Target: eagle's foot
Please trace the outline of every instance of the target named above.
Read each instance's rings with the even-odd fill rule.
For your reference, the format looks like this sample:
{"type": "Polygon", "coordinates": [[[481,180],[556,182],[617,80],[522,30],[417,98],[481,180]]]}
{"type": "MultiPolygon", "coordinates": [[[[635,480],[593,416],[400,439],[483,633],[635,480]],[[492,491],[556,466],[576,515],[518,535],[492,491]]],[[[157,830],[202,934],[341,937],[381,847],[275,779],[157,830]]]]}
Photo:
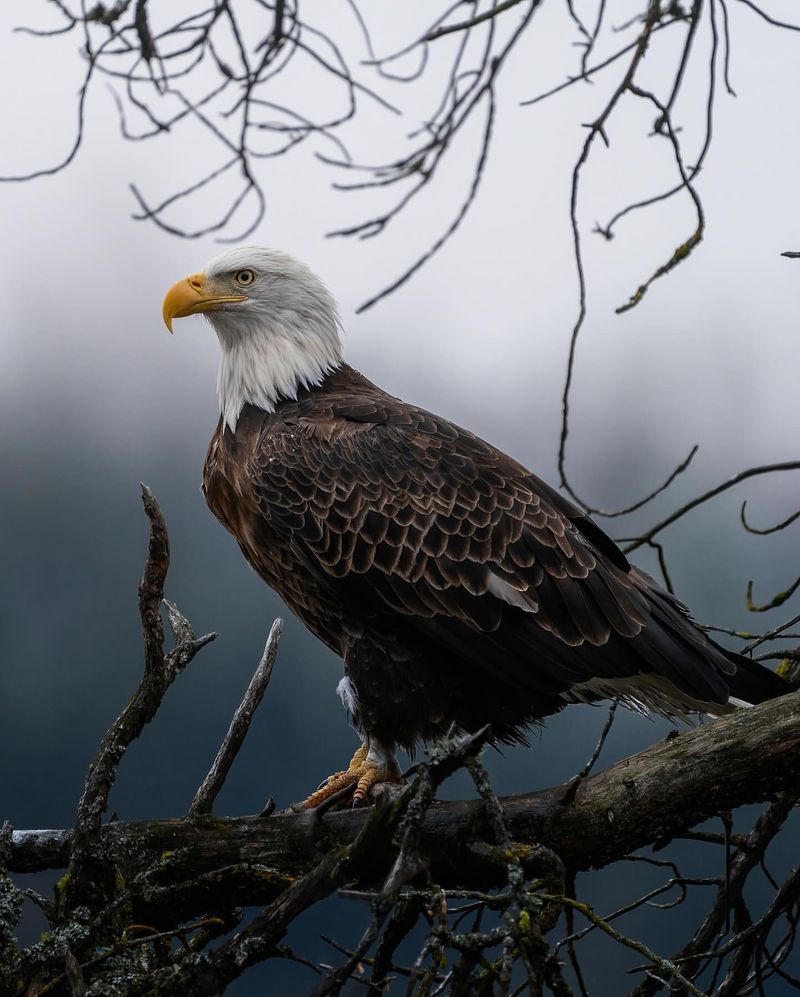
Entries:
{"type": "Polygon", "coordinates": [[[364,805],[372,789],[383,783],[398,783],[402,781],[401,773],[393,752],[382,749],[374,744],[364,743],[355,753],[346,771],[340,771],[330,776],[318,790],[298,805],[298,809],[308,810],[314,809],[347,789],[352,789],[353,793],[352,806],[364,805]]]}

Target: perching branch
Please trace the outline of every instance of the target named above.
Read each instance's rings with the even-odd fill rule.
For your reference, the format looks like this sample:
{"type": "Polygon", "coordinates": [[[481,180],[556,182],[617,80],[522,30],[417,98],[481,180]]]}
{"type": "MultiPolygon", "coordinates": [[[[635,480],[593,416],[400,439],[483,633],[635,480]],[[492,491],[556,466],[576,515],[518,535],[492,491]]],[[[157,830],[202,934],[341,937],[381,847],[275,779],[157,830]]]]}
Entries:
{"type": "MultiPolygon", "coordinates": [[[[661,844],[721,811],[772,798],[785,791],[800,790],[800,692],[710,722],[670,738],[581,781],[572,801],[564,804],[564,785],[502,800],[503,818],[513,841],[525,848],[542,846],[554,849],[568,868],[579,870],[604,866],[646,845],[661,844]]],[[[229,819],[169,820],[108,824],[103,827],[103,841],[126,856],[134,839],[141,858],[126,858],[129,874],[165,848],[184,856],[172,866],[176,878],[248,861],[255,855],[281,876],[306,872],[316,853],[354,841],[369,819],[363,811],[330,812],[319,827],[306,813],[229,819]]],[[[499,872],[471,849],[471,835],[482,822],[480,801],[433,803],[423,824],[423,846],[430,875],[445,887],[484,887],[497,884],[499,872]]],[[[8,869],[31,872],[65,865],[73,838],[68,831],[14,831],[8,869]]],[[[391,843],[387,841],[374,855],[391,855],[391,843]]]]}

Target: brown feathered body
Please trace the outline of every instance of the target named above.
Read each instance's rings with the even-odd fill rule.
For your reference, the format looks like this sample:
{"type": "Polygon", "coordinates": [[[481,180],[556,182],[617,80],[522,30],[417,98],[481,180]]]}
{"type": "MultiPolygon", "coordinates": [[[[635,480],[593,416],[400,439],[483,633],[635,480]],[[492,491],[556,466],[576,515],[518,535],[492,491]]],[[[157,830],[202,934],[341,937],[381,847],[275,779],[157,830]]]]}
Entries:
{"type": "Polygon", "coordinates": [[[455,727],[468,732],[489,723],[497,741],[524,740],[526,726],[570,703],[616,696],[668,715],[728,711],[731,696],[754,703],[784,690],[772,673],[720,648],[691,622],[683,605],[628,562],[617,546],[573,505],[507,455],[450,422],[387,394],[344,364],[295,399],[280,402],[271,414],[248,404],[242,410],[234,432],[220,424],[209,447],[202,484],[210,508],[235,537],[251,566],[311,631],[344,660],[355,721],[369,738],[409,748],[455,727]]]}

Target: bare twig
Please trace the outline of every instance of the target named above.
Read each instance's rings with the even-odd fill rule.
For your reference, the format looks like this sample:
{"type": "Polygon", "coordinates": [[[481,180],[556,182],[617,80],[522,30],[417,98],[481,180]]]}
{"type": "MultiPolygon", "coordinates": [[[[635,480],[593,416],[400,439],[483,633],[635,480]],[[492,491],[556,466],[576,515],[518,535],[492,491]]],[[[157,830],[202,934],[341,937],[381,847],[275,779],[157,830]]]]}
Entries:
{"type": "Polygon", "coordinates": [[[777,473],[800,470],[800,461],[788,461],[779,463],[758,466],[749,468],[736,474],[724,482],[704,492],[690,501],[682,505],[675,511],[639,536],[629,539],[624,550],[629,553],[648,543],[658,534],[681,519],[689,512],[708,502],[717,496],[751,478],[777,473]]]}
{"type": "Polygon", "coordinates": [[[278,647],[283,631],[282,619],[276,619],[271,628],[262,657],[250,682],[243,698],[235,713],[210,770],[198,790],[189,808],[188,815],[194,817],[212,813],[213,804],[244,741],[254,714],[262,699],[270,680],[277,656],[278,647]]]}
{"type": "Polygon", "coordinates": [[[607,718],[591,756],[581,770],[568,784],[563,801],[565,805],[572,802],[581,784],[593,769],[601,753],[611,729],[615,716],[619,701],[615,699],[609,708],[607,718]]]}
{"type": "Polygon", "coordinates": [[[746,510],[747,502],[743,501],[740,511],[740,519],[743,526],[747,532],[758,535],[767,535],[784,530],[793,523],[800,517],[800,509],[775,525],[767,528],[758,528],[751,525],[746,518],[746,510]]]}

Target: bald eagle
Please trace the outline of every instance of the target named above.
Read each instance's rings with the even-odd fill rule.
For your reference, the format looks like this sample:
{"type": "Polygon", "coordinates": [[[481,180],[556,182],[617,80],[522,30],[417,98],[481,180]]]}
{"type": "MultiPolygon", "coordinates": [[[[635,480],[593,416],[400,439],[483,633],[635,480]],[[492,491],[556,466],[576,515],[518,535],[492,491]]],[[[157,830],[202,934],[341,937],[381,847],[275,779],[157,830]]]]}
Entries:
{"type": "Polygon", "coordinates": [[[171,332],[173,319],[204,312],[222,345],[218,389],[221,416],[207,452],[202,486],[211,511],[233,535],[251,566],[315,635],[344,660],[344,676],[337,689],[364,741],[346,770],[335,774],[303,804],[312,808],[349,786],[356,804],[364,801],[374,783],[399,780],[395,749],[433,740],[451,729],[470,733],[490,723],[494,742],[524,742],[527,727],[573,703],[612,698],[668,716],[702,713],[717,715],[779,695],[788,689],[775,673],[717,645],[690,620],[687,608],[630,562],[610,538],[577,507],[505,453],[449,421],[388,394],[342,361],[338,308],[324,284],[305,265],[275,250],[246,246],[216,257],[203,271],[179,281],[166,294],[162,315],[171,332]]]}

